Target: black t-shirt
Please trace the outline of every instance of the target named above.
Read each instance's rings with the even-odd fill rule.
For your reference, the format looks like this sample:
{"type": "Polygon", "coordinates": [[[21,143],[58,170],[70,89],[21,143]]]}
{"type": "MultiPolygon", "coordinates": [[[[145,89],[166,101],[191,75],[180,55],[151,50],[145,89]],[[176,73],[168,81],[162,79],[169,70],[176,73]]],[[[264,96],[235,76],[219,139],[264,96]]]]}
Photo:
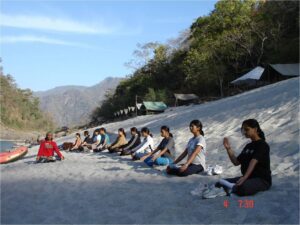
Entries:
{"type": "Polygon", "coordinates": [[[254,141],[246,145],[242,152],[240,154],[237,158],[237,159],[241,164],[241,173],[244,175],[246,172],[252,159],[256,159],[258,162],[255,167],[249,178],[257,178],[255,177],[261,178],[268,182],[271,186],[272,182],[270,166],[270,149],[268,144],[263,140],[257,140],[259,141],[254,141]]]}
{"type": "Polygon", "coordinates": [[[86,136],[83,142],[86,142],[88,144],[92,144],[93,142],[92,138],[91,138],[89,134],[88,136],[86,136]]]}

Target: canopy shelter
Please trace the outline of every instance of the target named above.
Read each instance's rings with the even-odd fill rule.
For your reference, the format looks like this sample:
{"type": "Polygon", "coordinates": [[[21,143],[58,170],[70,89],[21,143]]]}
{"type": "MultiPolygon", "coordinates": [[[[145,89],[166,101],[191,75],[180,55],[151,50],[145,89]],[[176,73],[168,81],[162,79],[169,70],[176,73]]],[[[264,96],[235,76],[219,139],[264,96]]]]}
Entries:
{"type": "Polygon", "coordinates": [[[160,113],[164,112],[167,108],[167,105],[163,102],[156,102],[144,101],[140,108],[140,109],[143,115],[144,114],[149,114],[160,113]]]}
{"type": "Polygon", "coordinates": [[[265,70],[263,67],[258,66],[256,67],[244,75],[235,80],[231,82],[231,84],[238,85],[250,85],[248,86],[254,85],[259,81],[262,75],[265,70]]]}
{"type": "Polygon", "coordinates": [[[175,106],[177,106],[179,101],[183,101],[187,103],[192,103],[190,102],[198,101],[199,99],[199,97],[197,95],[193,94],[178,94],[174,93],[175,99],[176,99],[175,102],[175,106]]]}
{"type": "Polygon", "coordinates": [[[283,80],[290,78],[299,76],[299,68],[300,64],[298,63],[294,63],[296,64],[269,64],[266,69],[261,78],[261,80],[266,81],[271,83],[283,80]]]}

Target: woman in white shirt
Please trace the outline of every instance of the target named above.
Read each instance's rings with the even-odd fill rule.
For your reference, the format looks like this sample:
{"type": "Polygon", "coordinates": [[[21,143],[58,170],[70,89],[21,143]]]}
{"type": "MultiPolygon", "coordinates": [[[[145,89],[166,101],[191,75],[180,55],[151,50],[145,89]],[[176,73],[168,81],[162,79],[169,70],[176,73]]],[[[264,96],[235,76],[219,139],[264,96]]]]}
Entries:
{"type": "Polygon", "coordinates": [[[141,134],[143,138],[144,138],[140,145],[139,145],[131,150],[132,159],[135,160],[139,160],[139,159],[153,151],[154,147],[154,142],[152,136],[152,134],[150,134],[150,130],[146,127],[144,127],[143,129],[142,127],[141,134]]]}
{"type": "Polygon", "coordinates": [[[174,162],[174,163],[167,167],[166,173],[179,176],[186,176],[202,172],[205,168],[206,143],[205,140],[204,136],[204,132],[202,130],[202,123],[198,120],[193,120],[190,124],[190,130],[193,135],[193,136],[189,141],[186,148],[183,152],[174,162]],[[188,155],[186,163],[179,165],[175,165],[177,164],[185,158],[188,155]]]}

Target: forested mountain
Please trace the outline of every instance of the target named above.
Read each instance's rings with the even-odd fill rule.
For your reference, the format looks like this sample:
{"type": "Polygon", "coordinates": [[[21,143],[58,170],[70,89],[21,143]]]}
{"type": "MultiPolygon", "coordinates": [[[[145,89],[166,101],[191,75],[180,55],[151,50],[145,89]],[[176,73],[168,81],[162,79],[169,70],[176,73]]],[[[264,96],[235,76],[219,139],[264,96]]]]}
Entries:
{"type": "Polygon", "coordinates": [[[15,129],[20,130],[35,130],[44,131],[49,130],[53,128],[53,123],[50,116],[43,113],[39,108],[39,98],[35,97],[30,89],[22,89],[18,88],[13,77],[10,75],[4,75],[1,68],[0,79],[0,102],[1,128],[6,127],[15,129]]]}
{"type": "Polygon", "coordinates": [[[95,110],[91,118],[93,123],[99,117],[112,120],[115,111],[134,104],[136,95],[143,100],[161,100],[167,103],[173,103],[173,93],[194,93],[201,97],[215,96],[222,97],[228,95],[230,90],[229,82],[258,65],[264,66],[270,63],[299,63],[299,1],[278,1],[230,0],[216,2],[214,10],[209,15],[200,17],[182,34],[174,41],[162,44],[156,42],[139,45],[134,54],[135,58],[127,64],[135,69],[129,79],[122,81],[116,89],[115,93],[108,96],[102,105],[95,110]]]}

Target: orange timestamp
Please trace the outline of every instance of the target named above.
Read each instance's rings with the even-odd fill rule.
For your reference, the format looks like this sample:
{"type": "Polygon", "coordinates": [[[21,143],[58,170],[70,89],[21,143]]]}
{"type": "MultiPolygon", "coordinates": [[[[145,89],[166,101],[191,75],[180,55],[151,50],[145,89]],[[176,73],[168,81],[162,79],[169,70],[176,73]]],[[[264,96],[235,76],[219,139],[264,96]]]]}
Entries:
{"type": "MultiPolygon", "coordinates": [[[[237,205],[238,203],[239,208],[254,208],[254,200],[244,199],[242,200],[237,200],[237,205]]],[[[229,200],[224,200],[223,204],[224,208],[229,208],[230,204],[229,200]]]]}

